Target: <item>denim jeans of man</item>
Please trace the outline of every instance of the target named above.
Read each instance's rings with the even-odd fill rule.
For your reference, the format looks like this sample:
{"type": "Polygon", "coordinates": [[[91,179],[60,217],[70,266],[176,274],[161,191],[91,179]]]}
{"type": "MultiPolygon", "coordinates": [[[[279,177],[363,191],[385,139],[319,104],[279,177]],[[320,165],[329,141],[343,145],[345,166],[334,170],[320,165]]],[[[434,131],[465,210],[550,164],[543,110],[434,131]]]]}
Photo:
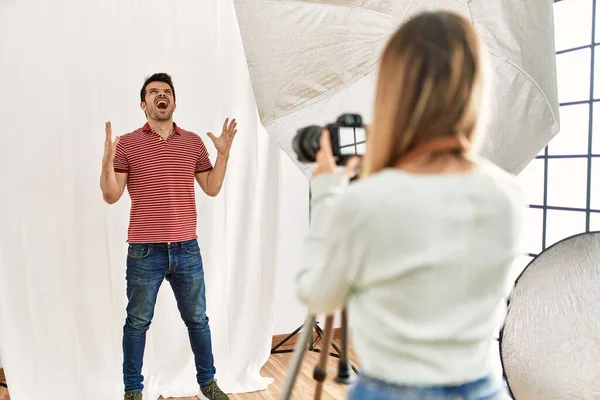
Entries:
{"type": "Polygon", "coordinates": [[[126,277],[127,283],[127,316],[123,331],[123,372],[125,391],[136,390],[142,391],[143,387],[142,367],[147,333],[153,317],[158,291],[165,278],[171,285],[181,317],[187,328],[197,371],[197,380],[199,384],[212,380],[216,372],[213,358],[210,328],[206,314],[205,285],[202,258],[197,240],[193,239],[184,242],[170,243],[130,244],[128,248],[126,277]]]}
{"type": "Polygon", "coordinates": [[[348,400],[436,400],[509,400],[510,398],[502,384],[491,376],[488,376],[472,382],[455,386],[424,386],[402,385],[382,381],[376,378],[366,377],[361,375],[352,385],[348,393],[348,400]]]}

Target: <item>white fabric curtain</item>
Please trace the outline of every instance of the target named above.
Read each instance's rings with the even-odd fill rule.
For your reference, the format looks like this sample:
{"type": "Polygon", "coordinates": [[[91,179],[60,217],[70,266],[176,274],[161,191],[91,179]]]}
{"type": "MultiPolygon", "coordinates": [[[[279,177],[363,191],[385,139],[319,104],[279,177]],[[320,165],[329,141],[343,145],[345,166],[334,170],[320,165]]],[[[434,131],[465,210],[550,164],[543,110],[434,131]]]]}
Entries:
{"type": "MultiPolygon", "coordinates": [[[[272,380],[258,372],[269,356],[273,321],[279,238],[308,219],[304,207],[285,227],[279,223],[282,206],[280,166],[286,156],[261,128],[232,2],[220,0],[181,0],[176,2],[121,0],[84,1],[74,0],[0,2],[0,73],[2,77],[0,166],[2,173],[0,204],[0,345],[13,400],[50,399],[116,400],[122,394],[121,341],[125,312],[125,285],[126,235],[130,203],[127,194],[114,206],[104,204],[99,187],[105,120],[111,120],[115,135],[133,131],[146,121],[139,107],[139,92],[144,78],[154,72],[167,72],[173,76],[178,105],[174,120],[183,128],[197,132],[205,141],[214,163],[216,153],[206,131],[218,134],[226,117],[237,117],[239,132],[234,143],[224,189],[217,198],[207,198],[197,186],[198,232],[204,258],[208,308],[219,384],[228,392],[241,392],[265,389],[272,380]]],[[[195,395],[197,391],[191,349],[169,285],[165,281],[160,292],[153,323],[148,334],[144,366],[145,398],[195,395]]]]}

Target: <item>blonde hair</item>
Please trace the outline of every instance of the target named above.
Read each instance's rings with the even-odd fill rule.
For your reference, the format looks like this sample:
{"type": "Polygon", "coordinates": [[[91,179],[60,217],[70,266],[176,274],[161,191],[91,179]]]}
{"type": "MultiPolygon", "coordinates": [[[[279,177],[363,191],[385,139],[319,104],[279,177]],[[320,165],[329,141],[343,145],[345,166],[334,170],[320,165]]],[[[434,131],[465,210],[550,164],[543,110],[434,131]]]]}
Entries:
{"type": "Polygon", "coordinates": [[[484,84],[487,66],[482,53],[482,45],[471,23],[463,17],[450,12],[440,11],[422,13],[405,22],[390,39],[382,55],[374,107],[373,122],[367,137],[367,148],[360,174],[366,176],[396,165],[404,155],[436,139],[452,137],[473,142],[482,119],[481,111],[485,103],[484,84]]]}

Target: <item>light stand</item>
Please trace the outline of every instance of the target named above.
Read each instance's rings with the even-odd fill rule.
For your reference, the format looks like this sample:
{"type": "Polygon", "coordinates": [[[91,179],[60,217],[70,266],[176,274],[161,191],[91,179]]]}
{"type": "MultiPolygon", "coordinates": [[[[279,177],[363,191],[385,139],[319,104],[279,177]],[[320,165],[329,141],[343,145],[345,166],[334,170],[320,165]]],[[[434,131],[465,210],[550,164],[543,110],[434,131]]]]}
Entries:
{"type": "MultiPolygon", "coordinates": [[[[303,328],[307,326],[311,327],[309,338],[303,350],[321,353],[322,350],[314,347],[315,341],[310,340],[315,332],[317,335],[317,341],[323,338],[325,334],[322,328],[318,325],[319,323],[314,319],[308,318],[304,324],[300,326],[278,343],[272,347],[271,354],[276,354],[291,353],[295,351],[295,349],[278,349],[281,347],[295,336],[304,331],[303,328]]],[[[342,350],[332,341],[331,346],[337,352],[328,354],[340,359],[340,363],[348,363],[347,349],[345,349],[347,338],[347,329],[343,322],[342,324],[341,331],[342,350]]],[[[345,309],[342,313],[342,319],[346,318],[345,309]]],[[[303,340],[301,335],[300,342],[303,340]]]]}
{"type": "MultiPolygon", "coordinates": [[[[322,331],[315,319],[308,325],[309,321],[308,319],[304,324],[301,325],[297,328],[291,333],[278,343],[271,348],[271,354],[276,354],[289,353],[294,351],[294,349],[285,349],[277,350],[281,347],[295,336],[306,326],[309,326],[311,335],[310,334],[309,339],[315,331],[320,338],[322,335],[322,331]]],[[[318,350],[314,348],[314,342],[311,340],[309,340],[305,348],[307,351],[311,351],[318,352],[318,350]]]]}
{"type": "MultiPolygon", "coordinates": [[[[321,337],[323,332],[319,326],[315,318],[309,317],[305,322],[305,323],[297,328],[280,342],[275,345],[271,350],[271,354],[276,354],[293,352],[294,350],[291,349],[279,350],[278,349],[301,331],[303,327],[307,326],[311,326],[311,333],[309,337],[311,339],[314,330],[321,339],[321,337]]],[[[302,347],[310,351],[317,352],[314,346],[314,342],[312,341],[308,342],[308,338],[306,345],[302,347]]],[[[310,225],[311,205],[311,193],[309,188],[309,223],[310,225]]],[[[303,339],[301,338],[299,343],[304,343],[303,339]]]]}

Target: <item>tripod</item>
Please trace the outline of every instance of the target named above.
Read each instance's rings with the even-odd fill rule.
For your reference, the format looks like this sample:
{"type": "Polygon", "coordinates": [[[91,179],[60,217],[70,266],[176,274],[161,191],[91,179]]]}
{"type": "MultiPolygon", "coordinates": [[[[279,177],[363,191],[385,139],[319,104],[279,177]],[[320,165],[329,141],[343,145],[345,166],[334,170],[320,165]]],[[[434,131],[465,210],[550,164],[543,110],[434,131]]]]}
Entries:
{"type": "Polygon", "coordinates": [[[314,368],[313,377],[317,382],[314,399],[318,400],[321,398],[322,390],[324,381],[327,375],[327,358],[329,355],[339,358],[338,371],[335,381],[344,384],[348,384],[352,382],[353,378],[350,373],[351,368],[356,374],[359,371],[348,361],[347,328],[347,314],[345,308],[342,312],[341,343],[342,347],[341,351],[332,341],[333,325],[334,315],[327,315],[325,323],[325,331],[323,332],[316,322],[316,315],[309,314],[306,322],[277,346],[274,349],[280,346],[284,342],[300,331],[304,327],[311,327],[311,329],[306,329],[302,330],[301,336],[296,345],[290,365],[289,373],[280,396],[280,400],[289,400],[295,382],[307,348],[311,351],[320,352],[319,364],[314,368]],[[323,341],[322,350],[315,349],[312,341],[313,329],[316,330],[319,337],[323,337],[323,341]],[[337,354],[330,353],[328,349],[330,344],[337,352],[337,354]]]}

